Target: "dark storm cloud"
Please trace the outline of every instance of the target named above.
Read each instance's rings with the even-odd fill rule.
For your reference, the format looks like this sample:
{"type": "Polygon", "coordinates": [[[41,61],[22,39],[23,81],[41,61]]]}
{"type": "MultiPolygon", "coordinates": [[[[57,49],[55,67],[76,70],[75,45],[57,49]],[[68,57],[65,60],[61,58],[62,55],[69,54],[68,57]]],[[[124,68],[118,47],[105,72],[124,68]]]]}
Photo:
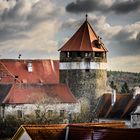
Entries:
{"type": "Polygon", "coordinates": [[[106,9],[105,5],[103,8],[103,6],[99,4],[97,0],[78,0],[75,2],[69,3],[66,7],[66,11],[74,13],[87,12],[97,11],[99,9],[105,10],[106,9]]]}
{"type": "Polygon", "coordinates": [[[138,0],[128,0],[130,1],[119,2],[115,2],[110,8],[110,10],[114,11],[115,13],[119,14],[123,13],[121,14],[128,13],[129,12],[138,10],[140,7],[140,1],[138,0]]]}
{"type": "Polygon", "coordinates": [[[66,7],[66,11],[69,12],[76,13],[85,12],[83,13],[87,12],[98,11],[105,12],[109,12],[113,11],[117,14],[124,14],[129,12],[138,10],[140,7],[140,1],[138,0],[137,0],[121,1],[123,2],[119,1],[116,0],[112,5],[108,6],[104,4],[97,0],[78,0],[75,2],[69,3],[66,7]]]}
{"type": "Polygon", "coordinates": [[[75,13],[80,12],[91,12],[95,10],[96,10],[95,3],[95,2],[91,0],[88,0],[84,1],[79,1],[73,2],[67,5],[66,7],[66,11],[75,13]]]}
{"type": "Polygon", "coordinates": [[[128,38],[132,36],[133,32],[132,31],[130,32],[129,30],[129,32],[125,30],[121,29],[123,30],[119,31],[115,36],[114,35],[112,39],[116,40],[120,40],[118,41],[123,40],[128,40],[128,38]]]}
{"type": "Polygon", "coordinates": [[[123,45],[127,47],[128,45],[128,49],[131,55],[131,53],[138,54],[140,54],[140,32],[139,32],[136,37],[135,39],[126,40],[122,41],[122,44],[125,44],[123,45]]]}
{"type": "Polygon", "coordinates": [[[132,39],[129,38],[132,36],[133,32],[131,32],[123,31],[123,30],[121,31],[111,39],[114,39],[109,43],[113,46],[112,49],[117,52],[118,52],[117,55],[122,56],[126,56],[130,55],[132,56],[139,55],[140,53],[140,31],[137,35],[136,38],[132,39]]]}

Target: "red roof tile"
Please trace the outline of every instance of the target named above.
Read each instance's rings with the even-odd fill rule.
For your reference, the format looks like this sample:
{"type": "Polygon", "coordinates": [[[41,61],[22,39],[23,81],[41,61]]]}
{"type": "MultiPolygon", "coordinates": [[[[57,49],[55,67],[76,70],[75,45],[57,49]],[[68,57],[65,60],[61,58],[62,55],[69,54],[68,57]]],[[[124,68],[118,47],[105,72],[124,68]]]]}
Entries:
{"type": "Polygon", "coordinates": [[[103,43],[101,43],[100,47],[97,47],[96,42],[98,43],[99,40],[98,37],[91,26],[87,20],[86,20],[77,31],[65,44],[62,48],[59,49],[59,51],[89,51],[104,52],[108,50],[105,47],[103,43]]]}
{"type": "Polygon", "coordinates": [[[0,60],[0,71],[1,83],[14,83],[15,81],[15,76],[17,76],[16,81],[19,83],[50,83],[48,84],[55,83],[59,83],[59,61],[55,60],[13,60],[9,59],[11,60],[0,60]],[[33,71],[32,72],[28,72],[27,66],[30,61],[32,64],[33,71]]]}
{"type": "Polygon", "coordinates": [[[71,92],[67,85],[63,84],[52,84],[48,85],[44,84],[45,85],[33,84],[14,84],[6,97],[3,102],[5,104],[27,104],[38,103],[42,101],[44,101],[46,103],[55,102],[53,101],[60,103],[76,103],[77,101],[76,99],[71,92]]]}

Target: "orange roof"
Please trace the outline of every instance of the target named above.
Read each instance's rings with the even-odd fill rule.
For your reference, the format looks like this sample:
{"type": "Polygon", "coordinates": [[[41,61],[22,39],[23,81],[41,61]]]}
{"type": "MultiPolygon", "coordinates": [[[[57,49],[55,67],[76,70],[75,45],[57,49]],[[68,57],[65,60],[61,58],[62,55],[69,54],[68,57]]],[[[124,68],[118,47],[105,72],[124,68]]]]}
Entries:
{"type": "Polygon", "coordinates": [[[94,127],[88,126],[84,126],[86,125],[81,124],[74,126],[70,124],[70,125],[63,124],[63,125],[23,125],[20,127],[12,139],[12,140],[16,140],[19,139],[24,132],[28,132],[27,133],[32,140],[62,140],[67,138],[67,135],[69,140],[89,140],[93,139],[104,140],[123,140],[125,139],[130,140],[135,139],[139,139],[140,135],[140,129],[123,128],[105,127],[104,126],[102,123],[97,123],[101,126],[94,126],[94,122],[92,125],[94,127]]]}
{"type": "Polygon", "coordinates": [[[104,45],[105,44],[101,43],[100,47],[97,47],[96,43],[98,43],[99,39],[98,37],[91,26],[87,20],[86,20],[77,31],[66,43],[63,47],[58,50],[61,51],[90,51],[103,52],[107,51],[107,50],[104,45]]]}
{"type": "Polygon", "coordinates": [[[9,92],[5,98],[2,103],[7,104],[29,104],[42,102],[47,103],[55,103],[53,102],[62,103],[76,103],[77,101],[76,99],[71,92],[67,85],[63,84],[29,84],[13,84],[13,85],[9,92]]]}
{"type": "MultiPolygon", "coordinates": [[[[65,138],[65,129],[66,125],[65,124],[59,125],[61,124],[57,125],[57,124],[55,125],[23,125],[19,128],[17,132],[12,139],[12,140],[16,140],[21,138],[19,137],[25,132],[27,133],[29,137],[28,138],[28,139],[37,140],[61,140],[65,138]]],[[[27,137],[26,138],[27,140],[27,137]]]]}
{"type": "Polygon", "coordinates": [[[0,76],[1,80],[0,83],[15,83],[15,76],[17,76],[16,81],[16,82],[21,83],[50,83],[48,84],[55,83],[59,83],[59,61],[57,60],[16,60],[8,59],[10,60],[2,59],[4,60],[0,60],[0,76]],[[28,71],[27,66],[30,61],[32,64],[33,71],[31,72],[28,71]]]}
{"type": "Polygon", "coordinates": [[[45,126],[24,126],[24,127],[26,131],[33,140],[55,140],[64,139],[65,133],[65,129],[66,125],[45,125],[47,126],[43,125],[45,126]]]}
{"type": "Polygon", "coordinates": [[[138,104],[139,106],[140,99],[140,95],[137,95],[135,100],[134,98],[133,100],[133,95],[129,94],[116,94],[116,101],[113,107],[111,104],[111,94],[104,94],[102,97],[100,104],[99,102],[99,107],[97,109],[97,115],[98,113],[99,117],[108,118],[123,118],[130,119],[130,115],[133,110],[134,112],[134,110],[137,106],[138,104]]]}

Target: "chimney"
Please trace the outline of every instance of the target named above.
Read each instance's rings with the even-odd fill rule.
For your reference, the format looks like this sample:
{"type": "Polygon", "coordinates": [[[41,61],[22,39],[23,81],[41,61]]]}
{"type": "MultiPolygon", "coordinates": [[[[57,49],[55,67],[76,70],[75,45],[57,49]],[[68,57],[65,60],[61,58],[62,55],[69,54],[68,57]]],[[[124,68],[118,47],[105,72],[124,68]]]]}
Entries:
{"type": "Polygon", "coordinates": [[[112,102],[111,104],[113,107],[116,101],[116,90],[114,89],[112,89],[112,102]]]}
{"type": "Polygon", "coordinates": [[[28,62],[27,66],[28,72],[32,72],[33,71],[32,62],[28,62]]]}
{"type": "Polygon", "coordinates": [[[19,54],[18,59],[20,59],[21,58],[21,54],[19,54]]]}
{"type": "Polygon", "coordinates": [[[137,94],[140,94],[140,86],[138,87],[136,87],[134,88],[133,99],[136,99],[137,94]]]}

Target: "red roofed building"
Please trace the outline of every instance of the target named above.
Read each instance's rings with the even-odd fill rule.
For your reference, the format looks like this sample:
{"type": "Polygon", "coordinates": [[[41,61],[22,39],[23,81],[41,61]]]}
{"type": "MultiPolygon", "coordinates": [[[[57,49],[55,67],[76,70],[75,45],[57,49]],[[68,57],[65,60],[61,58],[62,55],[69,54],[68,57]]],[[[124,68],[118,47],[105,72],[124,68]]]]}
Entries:
{"type": "Polygon", "coordinates": [[[78,112],[80,111],[79,104],[77,100],[74,96],[69,88],[66,84],[60,84],[59,81],[59,61],[57,60],[22,60],[4,59],[0,60],[0,106],[1,104],[0,113],[2,117],[5,117],[3,116],[11,113],[17,115],[20,110],[21,114],[31,114],[31,111],[35,111],[36,109],[36,105],[42,103],[43,100],[46,105],[46,113],[48,109],[49,110],[55,111],[56,109],[60,114],[60,111],[71,112],[78,112]],[[53,107],[57,105],[57,107],[53,107]],[[31,109],[34,108],[33,110],[31,109]]]}
{"type": "MultiPolygon", "coordinates": [[[[80,111],[80,106],[76,99],[71,92],[68,86],[64,84],[27,84],[15,83],[17,84],[13,84],[9,90],[9,92],[5,91],[5,96],[3,99],[1,104],[3,105],[4,113],[2,116],[10,114],[16,115],[22,117],[24,113],[24,115],[29,115],[36,112],[38,109],[42,111],[47,112],[51,110],[51,112],[56,112],[59,114],[61,111],[66,112],[75,113],[80,111]],[[20,111],[20,115],[18,115],[19,113],[20,111]]],[[[4,85],[5,87],[11,85],[4,85]]]]}

